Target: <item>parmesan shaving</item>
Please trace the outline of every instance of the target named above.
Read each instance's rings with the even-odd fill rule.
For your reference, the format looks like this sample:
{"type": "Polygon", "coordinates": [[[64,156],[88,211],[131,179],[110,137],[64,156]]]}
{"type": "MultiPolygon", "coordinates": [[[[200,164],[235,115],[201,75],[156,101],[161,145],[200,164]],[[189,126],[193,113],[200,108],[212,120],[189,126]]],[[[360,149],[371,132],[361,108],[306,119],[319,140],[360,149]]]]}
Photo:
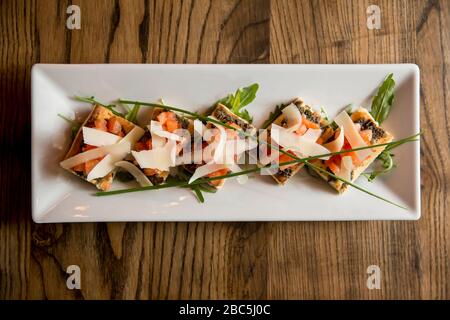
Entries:
{"type": "Polygon", "coordinates": [[[164,147],[156,148],[150,150],[146,150],[138,152],[136,151],[132,151],[132,154],[141,168],[144,169],[148,168],[161,170],[162,171],[168,171],[170,167],[175,166],[176,162],[176,142],[169,140],[164,147]]]}
{"type": "MultiPolygon", "coordinates": [[[[273,124],[271,130],[271,136],[274,141],[285,150],[290,150],[294,151],[297,155],[299,154],[307,157],[311,156],[315,156],[329,153],[328,149],[327,149],[311,140],[311,137],[306,137],[297,135],[296,133],[290,132],[285,128],[273,124]]],[[[325,160],[329,158],[329,156],[325,156],[320,158],[325,160]]]]}
{"type": "Polygon", "coordinates": [[[120,161],[115,163],[115,166],[124,169],[130,173],[136,180],[139,184],[139,185],[143,187],[147,186],[151,186],[152,184],[145,174],[136,166],[130,162],[126,161],[120,161]]]}
{"type": "Polygon", "coordinates": [[[102,146],[109,145],[116,143],[117,141],[121,139],[121,137],[104,131],[93,128],[86,127],[82,127],[83,139],[84,143],[89,145],[98,147],[102,146]]]}
{"type": "Polygon", "coordinates": [[[127,141],[116,144],[110,145],[100,147],[83,152],[76,155],[70,158],[64,160],[59,164],[66,169],[70,169],[80,164],[82,164],[90,160],[91,160],[103,157],[109,153],[115,153],[119,154],[123,153],[128,154],[130,150],[130,142],[127,141]]]}
{"type": "MultiPolygon", "coordinates": [[[[344,127],[344,133],[345,137],[349,143],[352,148],[353,149],[367,146],[367,145],[357,130],[352,120],[346,111],[342,111],[334,120],[338,125],[344,127]]],[[[356,154],[361,161],[365,160],[371,153],[372,151],[368,149],[361,150],[355,151],[356,154]]]]}
{"type": "Polygon", "coordinates": [[[310,128],[302,135],[302,139],[303,137],[304,139],[312,142],[316,142],[318,140],[322,133],[322,130],[320,129],[316,129],[310,128]]]}
{"type": "Polygon", "coordinates": [[[341,125],[341,127],[339,127],[339,134],[337,138],[332,141],[328,143],[323,145],[326,148],[331,152],[337,152],[341,151],[344,143],[344,129],[341,125]]]}
{"type": "Polygon", "coordinates": [[[191,178],[190,177],[189,183],[191,183],[196,180],[200,178],[208,175],[219,170],[221,170],[227,168],[227,166],[223,164],[210,163],[204,165],[197,168],[191,178]]]}
{"type": "Polygon", "coordinates": [[[339,177],[348,181],[352,180],[351,179],[351,174],[354,167],[352,159],[350,156],[343,156],[341,160],[341,164],[339,172],[337,175],[339,177]]]}
{"type": "Polygon", "coordinates": [[[301,126],[302,122],[302,117],[300,112],[295,104],[291,103],[291,104],[284,108],[283,108],[282,112],[286,120],[288,128],[287,129],[292,132],[296,130],[301,126]]]}

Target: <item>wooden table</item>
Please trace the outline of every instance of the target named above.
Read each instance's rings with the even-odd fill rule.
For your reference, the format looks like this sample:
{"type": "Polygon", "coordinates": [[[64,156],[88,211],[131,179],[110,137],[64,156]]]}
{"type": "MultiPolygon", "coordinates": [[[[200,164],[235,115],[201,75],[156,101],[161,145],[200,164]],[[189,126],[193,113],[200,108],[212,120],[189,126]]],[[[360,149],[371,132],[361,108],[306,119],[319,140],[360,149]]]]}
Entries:
{"type": "Polygon", "coordinates": [[[229,1],[187,0],[183,1],[121,0],[26,1],[22,0],[1,0],[0,5],[0,128],[1,144],[0,167],[0,298],[41,299],[168,299],[241,299],[347,299],[400,298],[439,299],[450,298],[450,214],[449,210],[450,62],[450,1],[285,1],[253,0],[229,1]],[[416,63],[421,67],[422,189],[422,217],[419,221],[401,222],[195,223],[105,223],[37,225],[31,221],[30,206],[30,67],[36,62],[47,63],[327,63],[416,63]],[[66,289],[66,267],[72,264],[80,265],[82,272],[82,290],[66,289]],[[66,29],[66,9],[71,2],[81,7],[81,30],[66,29]],[[368,4],[380,5],[382,26],[380,30],[369,30],[366,26],[368,4]],[[371,264],[381,266],[381,290],[368,290],[366,268],[371,264]]]}

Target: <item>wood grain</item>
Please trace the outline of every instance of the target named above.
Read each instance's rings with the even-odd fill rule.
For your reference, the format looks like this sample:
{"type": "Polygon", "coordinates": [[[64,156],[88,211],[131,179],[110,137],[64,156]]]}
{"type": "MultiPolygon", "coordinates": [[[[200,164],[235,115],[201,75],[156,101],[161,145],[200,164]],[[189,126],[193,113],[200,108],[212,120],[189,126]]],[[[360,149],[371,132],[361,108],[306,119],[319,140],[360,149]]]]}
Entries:
{"type": "Polygon", "coordinates": [[[89,0],[67,1],[43,0],[25,1],[5,0],[0,2],[0,144],[0,181],[2,186],[0,194],[0,299],[259,299],[378,299],[446,299],[450,298],[450,280],[449,156],[450,152],[449,97],[450,1],[336,1],[244,0],[227,1],[189,0],[180,1],[144,0],[89,0]],[[416,63],[421,67],[422,145],[422,219],[415,222],[235,223],[101,223],[36,225],[30,219],[30,67],[35,62],[50,63],[346,63],[416,63]],[[82,12],[82,30],[69,30],[65,27],[66,9],[69,4],[78,4],[82,12]],[[66,267],[72,264],[78,264],[82,271],[82,290],[66,289],[66,267]],[[382,29],[369,31],[366,26],[368,4],[378,4],[382,10],[382,29]],[[382,290],[368,290],[366,268],[372,264],[380,265],[382,272],[382,290]]]}

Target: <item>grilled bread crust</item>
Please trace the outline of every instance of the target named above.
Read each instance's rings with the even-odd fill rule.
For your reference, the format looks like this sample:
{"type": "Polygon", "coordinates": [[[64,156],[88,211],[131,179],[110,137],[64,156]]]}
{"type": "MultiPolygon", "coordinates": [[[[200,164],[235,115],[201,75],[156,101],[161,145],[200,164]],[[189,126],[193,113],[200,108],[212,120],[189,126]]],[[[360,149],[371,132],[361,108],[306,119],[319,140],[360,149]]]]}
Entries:
{"type": "MultiPolygon", "coordinates": [[[[304,103],[300,98],[297,98],[287,104],[288,105],[292,103],[296,105],[302,115],[306,117],[309,120],[319,125],[323,129],[329,124],[325,119],[321,117],[320,113],[316,112],[309,106],[304,103]]],[[[299,172],[299,171],[304,165],[303,163],[295,164],[281,168],[275,173],[271,176],[281,185],[284,185],[289,179],[299,172]]],[[[284,114],[280,114],[268,127],[268,137],[270,137],[270,128],[273,123],[282,127],[285,123],[285,118],[284,114]]]]}
{"type": "MultiPolygon", "coordinates": [[[[393,141],[393,136],[388,132],[380,127],[378,123],[373,118],[367,109],[361,107],[351,114],[352,121],[361,125],[361,129],[365,130],[369,129],[372,130],[372,136],[371,145],[386,143],[393,141]]],[[[370,156],[365,159],[360,166],[354,168],[351,174],[351,182],[354,182],[380,154],[385,149],[385,146],[372,148],[373,151],[370,156]]],[[[348,189],[348,184],[347,184],[313,168],[312,168],[318,175],[328,182],[328,184],[341,194],[348,189]]],[[[327,170],[324,160],[316,159],[318,160],[311,161],[311,163],[325,170],[327,170]]]]}
{"type": "MultiPolygon", "coordinates": [[[[95,105],[91,112],[81,126],[76,135],[67,153],[63,159],[67,159],[76,155],[82,152],[83,140],[82,126],[88,126],[96,120],[107,120],[112,117],[116,117],[126,133],[130,132],[135,126],[134,124],[127,120],[122,117],[115,115],[107,108],[100,105],[95,105]]],[[[71,169],[66,169],[70,172],[94,185],[99,189],[104,191],[109,189],[111,187],[114,177],[115,173],[114,171],[108,174],[104,177],[95,179],[88,181],[85,175],[77,172],[71,169]]]]}

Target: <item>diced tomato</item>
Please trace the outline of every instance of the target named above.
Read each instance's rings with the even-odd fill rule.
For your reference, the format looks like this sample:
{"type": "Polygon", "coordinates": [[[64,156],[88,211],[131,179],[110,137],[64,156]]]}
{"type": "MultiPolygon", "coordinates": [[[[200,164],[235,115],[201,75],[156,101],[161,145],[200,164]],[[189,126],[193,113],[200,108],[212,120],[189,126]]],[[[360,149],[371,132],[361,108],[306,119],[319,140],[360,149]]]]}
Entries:
{"type": "Polygon", "coordinates": [[[143,142],[139,142],[141,141],[137,142],[136,142],[134,147],[135,151],[141,151],[146,150],[146,144],[143,142]]]}
{"type": "MultiPolygon", "coordinates": [[[[288,162],[295,160],[295,158],[288,155],[284,153],[280,153],[279,159],[279,163],[283,163],[288,162]]],[[[293,152],[290,150],[289,150],[286,152],[293,155],[293,152]]]]}
{"type": "Polygon", "coordinates": [[[310,128],[314,129],[318,129],[320,128],[319,124],[317,124],[305,118],[302,118],[302,124],[304,124],[308,129],[310,128]]]}
{"type": "Polygon", "coordinates": [[[166,112],[162,112],[157,116],[157,120],[162,124],[163,128],[164,129],[170,132],[173,132],[181,127],[179,123],[175,114],[176,113],[170,112],[172,111],[168,111],[166,112]]]}
{"type": "Polygon", "coordinates": [[[146,142],[146,146],[147,150],[151,150],[152,148],[152,140],[150,139],[149,138],[146,142]]]}
{"type": "Polygon", "coordinates": [[[83,172],[84,170],[84,164],[82,164],[84,163],[80,164],[72,168],[72,170],[76,171],[77,172],[83,172]]]}
{"type": "Polygon", "coordinates": [[[175,119],[168,119],[165,125],[167,131],[169,132],[173,132],[180,128],[180,126],[177,120],[175,119]]]}
{"type": "Polygon", "coordinates": [[[106,132],[108,131],[107,127],[107,123],[105,119],[99,119],[95,120],[94,124],[96,129],[101,130],[106,132]]]}
{"type": "Polygon", "coordinates": [[[100,161],[100,159],[92,159],[94,160],[90,160],[84,163],[84,173],[87,175],[100,161]]]}
{"type": "Polygon", "coordinates": [[[84,152],[90,150],[95,149],[98,147],[86,144],[82,147],[82,151],[84,152]]]}
{"type": "Polygon", "coordinates": [[[341,160],[341,156],[339,155],[335,155],[333,156],[329,158],[331,159],[326,160],[325,163],[330,169],[334,174],[338,174],[340,170],[341,160]]]}
{"type": "Polygon", "coordinates": [[[121,134],[122,130],[122,127],[117,117],[111,117],[108,121],[107,126],[108,132],[118,135],[121,134]]]}
{"type": "MultiPolygon", "coordinates": [[[[356,166],[358,166],[362,164],[361,160],[360,160],[355,151],[350,151],[339,155],[342,157],[347,156],[351,156],[353,164],[356,166]]],[[[344,144],[342,150],[351,150],[352,148],[350,144],[348,143],[347,139],[344,139],[344,144]]]]}

